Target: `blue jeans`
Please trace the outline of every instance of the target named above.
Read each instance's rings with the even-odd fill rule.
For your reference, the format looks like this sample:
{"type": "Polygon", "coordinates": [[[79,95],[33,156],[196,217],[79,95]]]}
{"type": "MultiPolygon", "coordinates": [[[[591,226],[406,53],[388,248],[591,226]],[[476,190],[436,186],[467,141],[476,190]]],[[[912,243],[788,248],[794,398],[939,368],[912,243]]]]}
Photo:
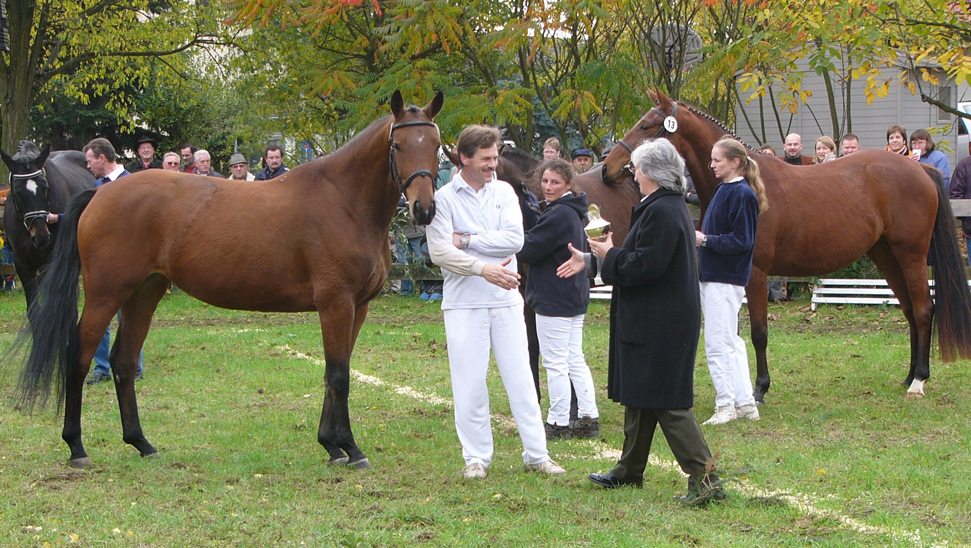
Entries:
{"type": "MultiPolygon", "coordinates": [[[[399,264],[416,264],[424,261],[425,254],[428,254],[427,243],[422,246],[422,236],[407,238],[407,246],[403,241],[399,241],[397,247],[397,259],[399,264]]],[[[401,280],[401,294],[407,296],[414,294],[414,285],[412,279],[401,280]]],[[[421,289],[424,290],[425,282],[421,282],[421,289]]]]}
{"type": "MultiPolygon", "coordinates": [[[[105,375],[110,375],[110,366],[109,362],[110,348],[110,325],[109,325],[97,349],[94,358],[95,364],[95,372],[99,372],[105,375]]],[[[143,351],[141,351],[139,357],[136,375],[141,375],[143,367],[143,351]]],[[[120,322],[120,310],[118,316],[120,322]]]]}

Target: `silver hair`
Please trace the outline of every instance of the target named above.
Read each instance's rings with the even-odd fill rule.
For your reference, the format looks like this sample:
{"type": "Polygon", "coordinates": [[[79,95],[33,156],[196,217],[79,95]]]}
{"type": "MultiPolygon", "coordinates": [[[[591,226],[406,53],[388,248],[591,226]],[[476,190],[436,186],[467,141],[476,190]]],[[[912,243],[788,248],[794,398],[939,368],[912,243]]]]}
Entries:
{"type": "Polygon", "coordinates": [[[194,154],[193,158],[194,162],[196,162],[200,160],[203,156],[207,157],[211,159],[211,155],[210,154],[207,150],[203,149],[198,149],[194,154]]]}
{"type": "Polygon", "coordinates": [[[631,156],[632,163],[646,176],[657,183],[662,188],[684,193],[686,188],[686,182],[684,174],[685,166],[684,160],[678,153],[675,147],[666,139],[650,139],[641,143],[633,152],[631,156]]]}

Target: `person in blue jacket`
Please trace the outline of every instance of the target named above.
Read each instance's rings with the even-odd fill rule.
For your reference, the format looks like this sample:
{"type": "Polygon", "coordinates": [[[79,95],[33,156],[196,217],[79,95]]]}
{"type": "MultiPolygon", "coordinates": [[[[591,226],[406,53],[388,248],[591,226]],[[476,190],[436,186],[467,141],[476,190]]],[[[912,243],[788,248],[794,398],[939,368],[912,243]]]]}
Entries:
{"type": "Polygon", "coordinates": [[[526,303],[536,312],[536,325],[543,365],[546,370],[550,406],[545,426],[547,440],[574,437],[583,438],[599,436],[599,414],[595,399],[594,383],[582,350],[584,317],[589,304],[589,282],[583,274],[561,279],[557,274],[557,267],[572,256],[567,244],[583,249],[585,242],[584,226],[588,204],[586,194],[573,192],[573,167],[563,159],[556,158],[545,162],[536,169],[545,200],[546,207],[536,223],[525,235],[523,247],[516,259],[530,266],[526,279],[525,294],[526,303]],[[571,381],[576,390],[578,419],[571,427],[570,419],[571,381]]]}
{"type": "Polygon", "coordinates": [[[937,150],[934,140],[928,131],[924,129],[918,129],[912,133],[910,141],[912,151],[920,151],[918,162],[934,166],[941,171],[944,183],[945,189],[949,189],[950,184],[951,172],[948,160],[945,154],[937,150]]]}
{"type": "Polygon", "coordinates": [[[768,206],[758,166],[749,156],[744,146],[731,136],[725,136],[712,147],[710,168],[721,182],[717,186],[705,214],[700,231],[696,231],[696,244],[699,248],[701,300],[704,319],[704,340],[709,371],[716,391],[716,412],[704,424],[722,424],[741,418],[756,420],[760,419],[753,393],[745,343],[738,334],[738,316],[750,275],[753,261],[758,217],[768,206]]]}

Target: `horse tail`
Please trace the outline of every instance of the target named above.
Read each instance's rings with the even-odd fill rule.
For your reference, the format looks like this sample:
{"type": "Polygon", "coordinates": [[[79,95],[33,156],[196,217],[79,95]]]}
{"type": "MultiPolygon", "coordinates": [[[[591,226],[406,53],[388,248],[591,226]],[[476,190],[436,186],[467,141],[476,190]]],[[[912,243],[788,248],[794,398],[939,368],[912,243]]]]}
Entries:
{"type": "Polygon", "coordinates": [[[941,173],[938,169],[924,169],[936,184],[938,195],[938,210],[931,241],[929,262],[933,267],[935,283],[935,321],[942,360],[948,362],[958,357],[971,357],[971,296],[956,234],[956,228],[952,211],[941,173]]]}
{"type": "Polygon", "coordinates": [[[24,354],[32,339],[19,380],[17,391],[21,405],[29,411],[39,402],[41,407],[45,406],[50,395],[52,383],[56,386],[58,408],[63,404],[68,376],[79,368],[80,354],[78,323],[78,286],[81,264],[77,238],[79,218],[95,194],[94,188],[78,193],[71,201],[66,213],[60,223],[60,232],[38,291],[38,297],[28,310],[28,324],[21,329],[12,352],[22,349],[24,354]]]}

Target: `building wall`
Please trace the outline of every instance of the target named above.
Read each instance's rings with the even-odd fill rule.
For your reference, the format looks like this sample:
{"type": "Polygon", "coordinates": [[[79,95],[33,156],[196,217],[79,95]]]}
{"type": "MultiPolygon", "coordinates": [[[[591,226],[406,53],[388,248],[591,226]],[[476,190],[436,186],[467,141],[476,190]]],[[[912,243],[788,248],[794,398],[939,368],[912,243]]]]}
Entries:
{"type": "MultiPolygon", "coordinates": [[[[934,136],[939,149],[949,155],[952,166],[956,163],[955,153],[957,137],[957,125],[952,115],[921,101],[919,95],[912,95],[904,83],[896,84],[900,69],[890,68],[883,71],[882,77],[891,79],[889,94],[868,104],[864,92],[865,81],[850,81],[850,117],[852,122],[850,131],[844,112],[846,84],[841,84],[838,73],[832,76],[841,135],[851,132],[859,136],[862,147],[866,149],[877,148],[882,149],[886,144],[886,129],[893,124],[903,125],[909,132],[921,128],[928,129],[934,136]],[[945,132],[940,134],[931,128],[945,132]]],[[[736,134],[748,144],[757,147],[760,141],[746,123],[743,110],[757,131],[760,117],[765,116],[766,140],[781,155],[785,133],[796,132],[803,137],[804,154],[811,155],[815,139],[821,135],[834,136],[824,79],[804,65],[799,67],[805,74],[802,83],[803,89],[812,91],[812,96],[806,105],[799,105],[794,115],[787,110],[778,112],[782,127],[781,135],[769,100],[762,101],[766,113],[761,112],[758,99],[745,103],[750,93],[739,90],[741,100],[736,108],[736,134]]],[[[938,71],[942,85],[937,87],[923,81],[924,91],[945,101],[952,106],[956,105],[958,95],[954,83],[945,81],[943,74],[938,71]]]]}

